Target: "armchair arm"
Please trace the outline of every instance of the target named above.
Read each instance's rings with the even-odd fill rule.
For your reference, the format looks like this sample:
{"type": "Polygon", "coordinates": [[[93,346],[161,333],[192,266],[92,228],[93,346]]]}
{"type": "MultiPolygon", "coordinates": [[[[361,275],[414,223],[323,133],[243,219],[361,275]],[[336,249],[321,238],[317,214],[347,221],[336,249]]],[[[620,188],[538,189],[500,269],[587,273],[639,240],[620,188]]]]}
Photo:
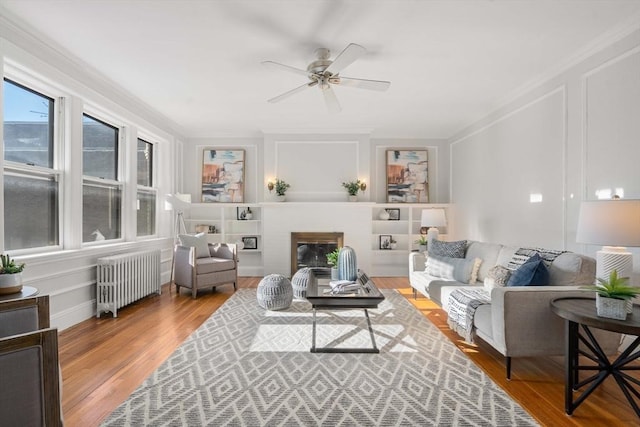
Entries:
{"type": "Polygon", "coordinates": [[[193,282],[195,271],[195,248],[178,245],[176,245],[174,249],[174,282],[178,285],[191,287],[193,282]]]}

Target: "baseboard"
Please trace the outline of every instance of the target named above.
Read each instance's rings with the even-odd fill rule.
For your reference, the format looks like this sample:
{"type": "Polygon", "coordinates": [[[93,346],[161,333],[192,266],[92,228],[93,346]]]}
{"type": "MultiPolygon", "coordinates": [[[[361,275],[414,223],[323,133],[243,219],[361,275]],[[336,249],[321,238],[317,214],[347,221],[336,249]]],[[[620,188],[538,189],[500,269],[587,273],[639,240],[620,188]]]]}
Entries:
{"type": "Polygon", "coordinates": [[[96,303],[95,298],[91,300],[74,306],[66,310],[61,311],[51,315],[51,327],[54,327],[61,331],[66,329],[92,317],[96,315],[96,303]]]}

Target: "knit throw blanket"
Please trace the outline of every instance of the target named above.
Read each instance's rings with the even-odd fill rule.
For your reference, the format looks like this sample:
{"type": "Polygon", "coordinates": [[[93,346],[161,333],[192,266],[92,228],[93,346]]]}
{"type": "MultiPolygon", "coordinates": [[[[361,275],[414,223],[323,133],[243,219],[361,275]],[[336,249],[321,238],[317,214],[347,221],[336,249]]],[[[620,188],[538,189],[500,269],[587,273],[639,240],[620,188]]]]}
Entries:
{"type": "Polygon", "coordinates": [[[464,338],[466,342],[473,343],[473,321],[476,310],[480,305],[490,303],[490,293],[483,288],[473,289],[464,288],[454,290],[450,295],[449,299],[448,318],[448,324],[451,329],[464,338]]]}

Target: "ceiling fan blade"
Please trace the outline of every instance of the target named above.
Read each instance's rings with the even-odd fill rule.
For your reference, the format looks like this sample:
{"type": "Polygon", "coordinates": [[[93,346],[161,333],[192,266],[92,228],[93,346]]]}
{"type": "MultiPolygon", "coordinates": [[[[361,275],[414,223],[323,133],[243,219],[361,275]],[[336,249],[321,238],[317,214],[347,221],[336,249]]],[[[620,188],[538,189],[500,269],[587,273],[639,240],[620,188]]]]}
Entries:
{"type": "Polygon", "coordinates": [[[341,107],[337,98],[331,86],[327,86],[323,88],[322,87],[322,91],[325,102],[327,108],[330,113],[337,113],[341,111],[341,107]]]}
{"type": "Polygon", "coordinates": [[[345,48],[325,70],[335,75],[352,63],[360,57],[366,52],[365,48],[355,43],[351,43],[345,48]]]}
{"type": "Polygon", "coordinates": [[[309,74],[310,73],[305,70],[304,70],[283,64],[272,61],[264,61],[260,63],[265,67],[269,68],[283,70],[297,74],[302,74],[300,75],[308,76],[309,74]]]}
{"type": "Polygon", "coordinates": [[[380,91],[386,91],[390,86],[391,82],[387,81],[373,80],[344,77],[340,76],[338,80],[335,84],[342,86],[352,87],[371,90],[380,91]]]}
{"type": "Polygon", "coordinates": [[[275,97],[268,100],[269,103],[276,103],[281,101],[291,96],[308,88],[310,88],[318,84],[317,80],[312,82],[306,83],[300,86],[286,92],[280,95],[275,97]]]}

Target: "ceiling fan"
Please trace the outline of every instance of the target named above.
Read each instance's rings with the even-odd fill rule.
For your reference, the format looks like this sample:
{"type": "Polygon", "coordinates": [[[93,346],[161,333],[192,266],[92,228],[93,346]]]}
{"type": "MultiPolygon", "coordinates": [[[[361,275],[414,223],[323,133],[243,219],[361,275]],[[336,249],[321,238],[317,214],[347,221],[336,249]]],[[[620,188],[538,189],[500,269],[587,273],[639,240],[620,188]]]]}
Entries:
{"type": "Polygon", "coordinates": [[[316,49],[315,54],[317,59],[310,63],[305,70],[272,61],[263,61],[262,64],[267,67],[283,70],[306,76],[311,81],[268,100],[271,103],[277,103],[295,94],[317,85],[321,90],[327,107],[330,112],[338,112],[342,109],[331,86],[345,86],[380,91],[386,91],[390,85],[390,81],[360,79],[341,76],[340,72],[367,52],[365,48],[357,44],[351,43],[333,60],[329,60],[330,54],[329,49],[323,48],[316,49]]]}

